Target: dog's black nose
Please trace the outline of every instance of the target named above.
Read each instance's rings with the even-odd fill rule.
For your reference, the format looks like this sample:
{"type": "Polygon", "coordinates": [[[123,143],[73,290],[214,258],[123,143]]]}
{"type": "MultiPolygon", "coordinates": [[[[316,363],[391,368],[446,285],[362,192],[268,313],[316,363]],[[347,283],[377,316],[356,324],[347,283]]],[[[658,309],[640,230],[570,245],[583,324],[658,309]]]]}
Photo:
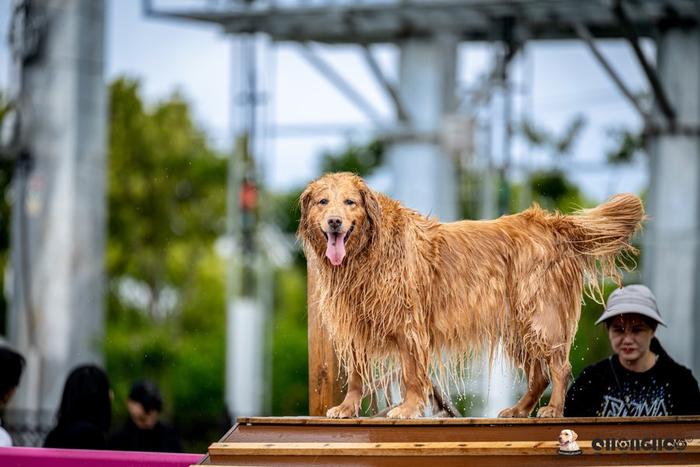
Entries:
{"type": "Polygon", "coordinates": [[[329,226],[332,231],[339,231],[342,225],[342,220],[338,217],[330,217],[327,222],[329,226]]]}

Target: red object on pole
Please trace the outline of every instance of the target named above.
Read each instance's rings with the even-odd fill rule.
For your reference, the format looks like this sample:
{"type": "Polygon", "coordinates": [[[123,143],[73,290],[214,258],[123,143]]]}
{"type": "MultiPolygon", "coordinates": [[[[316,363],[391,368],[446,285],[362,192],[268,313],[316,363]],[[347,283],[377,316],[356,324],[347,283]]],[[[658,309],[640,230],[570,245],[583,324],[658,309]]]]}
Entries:
{"type": "Polygon", "coordinates": [[[251,211],[255,209],[257,205],[257,188],[254,182],[248,181],[244,181],[241,186],[239,197],[239,204],[241,209],[247,211],[251,211]]]}

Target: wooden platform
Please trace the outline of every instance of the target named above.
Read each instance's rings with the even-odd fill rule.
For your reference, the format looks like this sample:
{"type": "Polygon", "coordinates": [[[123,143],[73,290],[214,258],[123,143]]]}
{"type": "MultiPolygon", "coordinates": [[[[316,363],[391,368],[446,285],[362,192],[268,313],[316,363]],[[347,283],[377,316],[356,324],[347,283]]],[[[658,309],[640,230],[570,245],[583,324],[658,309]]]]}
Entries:
{"type": "Polygon", "coordinates": [[[321,417],[243,418],[217,443],[211,445],[203,464],[235,466],[246,465],[360,465],[375,466],[438,465],[442,467],[457,465],[499,466],[508,465],[700,465],[700,416],[686,417],[527,419],[430,418],[413,420],[399,420],[367,418],[336,420],[321,417]],[[582,455],[565,457],[558,453],[558,435],[565,427],[577,432],[582,455]]]}

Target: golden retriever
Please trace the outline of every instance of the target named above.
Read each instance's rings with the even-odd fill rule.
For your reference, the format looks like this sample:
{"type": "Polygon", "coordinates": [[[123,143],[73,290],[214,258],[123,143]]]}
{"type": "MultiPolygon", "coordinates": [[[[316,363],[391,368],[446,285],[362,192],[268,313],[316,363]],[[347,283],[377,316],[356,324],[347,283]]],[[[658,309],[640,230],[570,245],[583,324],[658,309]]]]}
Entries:
{"type": "Polygon", "coordinates": [[[328,410],[327,417],[357,417],[361,398],[392,368],[401,380],[403,402],[388,412],[389,418],[413,418],[421,416],[432,390],[431,374],[444,373],[444,355],[452,355],[450,370],[464,365],[463,361],[484,345],[493,353],[500,345],[515,367],[523,369],[528,381],[528,391],[514,406],[500,411],[502,417],[528,417],[550,381],[553,387],[549,405],[539,408],[538,417],[562,417],[566,387],[571,374],[569,352],[580,314],[584,277],[588,277],[588,293],[602,301],[600,283],[606,276],[620,281],[619,259],[636,252],[629,242],[645,216],[641,199],[631,194],[617,195],[602,205],[570,215],[551,214],[535,206],[521,213],[493,220],[441,223],[402,206],[399,202],[369,189],[361,178],[349,173],[331,173],[311,182],[300,197],[301,216],[298,234],[310,266],[317,268],[316,299],[323,324],[328,330],[338,356],[347,374],[347,393],[341,404],[328,410]]]}

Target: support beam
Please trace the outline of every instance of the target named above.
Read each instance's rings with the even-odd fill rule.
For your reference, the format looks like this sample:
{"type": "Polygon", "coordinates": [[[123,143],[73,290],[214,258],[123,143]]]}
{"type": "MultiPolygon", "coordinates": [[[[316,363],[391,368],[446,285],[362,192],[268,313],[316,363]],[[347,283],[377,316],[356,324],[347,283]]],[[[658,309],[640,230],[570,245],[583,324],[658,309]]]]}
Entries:
{"type": "Polygon", "coordinates": [[[388,80],[381,70],[368,45],[366,44],[362,44],[363,55],[371,71],[382,87],[390,97],[394,104],[397,116],[400,122],[405,123],[409,122],[409,116],[395,86],[391,83],[388,80]]]}
{"type": "Polygon", "coordinates": [[[307,258],[307,297],[308,331],[309,402],[309,416],[325,416],[328,409],[342,402],[342,390],[343,384],[340,377],[338,366],[338,362],[328,335],[322,323],[317,303],[316,285],[317,267],[310,254],[307,258]]]}
{"type": "Polygon", "coordinates": [[[616,0],[613,7],[613,11],[621,26],[626,38],[632,47],[637,58],[645,74],[654,93],[657,103],[667,119],[668,126],[672,128],[675,126],[676,114],[665,92],[656,72],[648,62],[643,52],[639,43],[639,37],[627,15],[621,0],[616,0]]]}
{"type": "Polygon", "coordinates": [[[578,21],[574,21],[572,24],[577,35],[587,46],[593,55],[624,96],[636,109],[647,126],[651,126],[651,116],[641,106],[638,100],[627,87],[620,77],[600,51],[595,43],[593,36],[585,25],[578,21]]]}
{"type": "Polygon", "coordinates": [[[374,123],[381,127],[384,126],[383,119],[370,103],[346,80],[327,63],[311,50],[307,44],[303,44],[298,48],[302,57],[314,68],[327,79],[361,111],[374,123]]]}

